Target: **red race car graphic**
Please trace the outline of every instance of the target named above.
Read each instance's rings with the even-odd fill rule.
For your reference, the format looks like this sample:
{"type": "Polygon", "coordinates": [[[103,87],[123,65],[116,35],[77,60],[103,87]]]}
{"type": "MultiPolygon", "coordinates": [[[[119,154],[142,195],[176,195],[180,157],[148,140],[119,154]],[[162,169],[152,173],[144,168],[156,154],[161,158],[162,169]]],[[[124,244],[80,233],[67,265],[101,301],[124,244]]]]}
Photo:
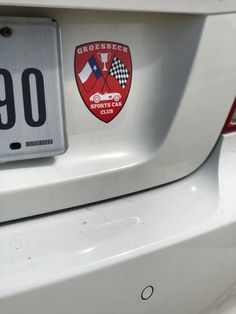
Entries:
{"type": "Polygon", "coordinates": [[[90,42],[76,47],[75,56],[75,75],[78,88],[84,102],[88,109],[100,120],[107,123],[114,119],[122,109],[127,99],[131,85],[132,75],[132,65],[130,51],[128,46],[119,43],[109,42],[90,42]]]}

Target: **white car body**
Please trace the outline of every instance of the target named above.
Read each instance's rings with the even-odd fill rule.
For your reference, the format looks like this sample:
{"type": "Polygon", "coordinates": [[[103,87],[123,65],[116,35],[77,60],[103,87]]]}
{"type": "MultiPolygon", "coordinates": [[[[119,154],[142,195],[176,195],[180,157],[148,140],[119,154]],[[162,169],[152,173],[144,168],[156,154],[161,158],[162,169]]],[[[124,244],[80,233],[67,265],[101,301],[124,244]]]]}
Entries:
{"type": "Polygon", "coordinates": [[[236,160],[235,156],[236,132],[222,135],[221,131],[229,114],[236,92],[236,1],[187,0],[109,1],[51,0],[0,0],[1,15],[14,16],[49,17],[57,20],[61,30],[65,101],[69,147],[65,154],[52,160],[47,159],[0,164],[0,314],[63,314],[67,313],[98,314],[236,314],[236,160]],[[133,73],[132,84],[126,104],[119,115],[109,125],[97,120],[83,104],[76,86],[73,70],[73,59],[75,46],[96,40],[120,42],[129,46],[132,57],[133,73]]]}

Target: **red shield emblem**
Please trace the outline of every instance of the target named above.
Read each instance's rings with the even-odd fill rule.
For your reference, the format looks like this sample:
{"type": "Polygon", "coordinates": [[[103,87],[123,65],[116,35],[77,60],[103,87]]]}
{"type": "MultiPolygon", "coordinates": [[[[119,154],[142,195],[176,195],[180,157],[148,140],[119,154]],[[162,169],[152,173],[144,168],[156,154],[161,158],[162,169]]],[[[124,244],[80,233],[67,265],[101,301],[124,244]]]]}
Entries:
{"type": "Polygon", "coordinates": [[[78,88],[84,102],[88,109],[100,120],[107,123],[116,117],[123,107],[127,99],[131,85],[132,75],[132,62],[129,47],[119,43],[109,42],[103,41],[105,42],[93,42],[77,46],[75,52],[75,75],[78,88]]]}

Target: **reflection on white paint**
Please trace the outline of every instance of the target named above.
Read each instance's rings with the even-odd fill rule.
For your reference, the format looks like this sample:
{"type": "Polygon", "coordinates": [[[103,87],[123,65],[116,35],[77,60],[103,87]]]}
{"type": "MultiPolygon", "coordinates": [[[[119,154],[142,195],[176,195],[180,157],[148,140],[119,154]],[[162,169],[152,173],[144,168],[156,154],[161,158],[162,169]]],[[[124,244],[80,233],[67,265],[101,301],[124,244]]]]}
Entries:
{"type": "Polygon", "coordinates": [[[88,253],[94,250],[95,248],[96,247],[92,247],[85,249],[79,252],[81,253],[79,254],[83,254],[88,253]]]}

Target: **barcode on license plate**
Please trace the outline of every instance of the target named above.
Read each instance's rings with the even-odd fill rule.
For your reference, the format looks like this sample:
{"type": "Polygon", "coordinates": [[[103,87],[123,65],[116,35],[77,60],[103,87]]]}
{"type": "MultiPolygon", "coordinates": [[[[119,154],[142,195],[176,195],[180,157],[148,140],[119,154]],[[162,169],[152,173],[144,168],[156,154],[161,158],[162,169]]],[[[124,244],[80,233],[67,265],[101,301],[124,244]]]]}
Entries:
{"type": "Polygon", "coordinates": [[[45,140],[29,141],[26,142],[26,147],[38,146],[45,145],[49,145],[53,144],[53,140],[51,139],[45,139],[45,140]]]}

